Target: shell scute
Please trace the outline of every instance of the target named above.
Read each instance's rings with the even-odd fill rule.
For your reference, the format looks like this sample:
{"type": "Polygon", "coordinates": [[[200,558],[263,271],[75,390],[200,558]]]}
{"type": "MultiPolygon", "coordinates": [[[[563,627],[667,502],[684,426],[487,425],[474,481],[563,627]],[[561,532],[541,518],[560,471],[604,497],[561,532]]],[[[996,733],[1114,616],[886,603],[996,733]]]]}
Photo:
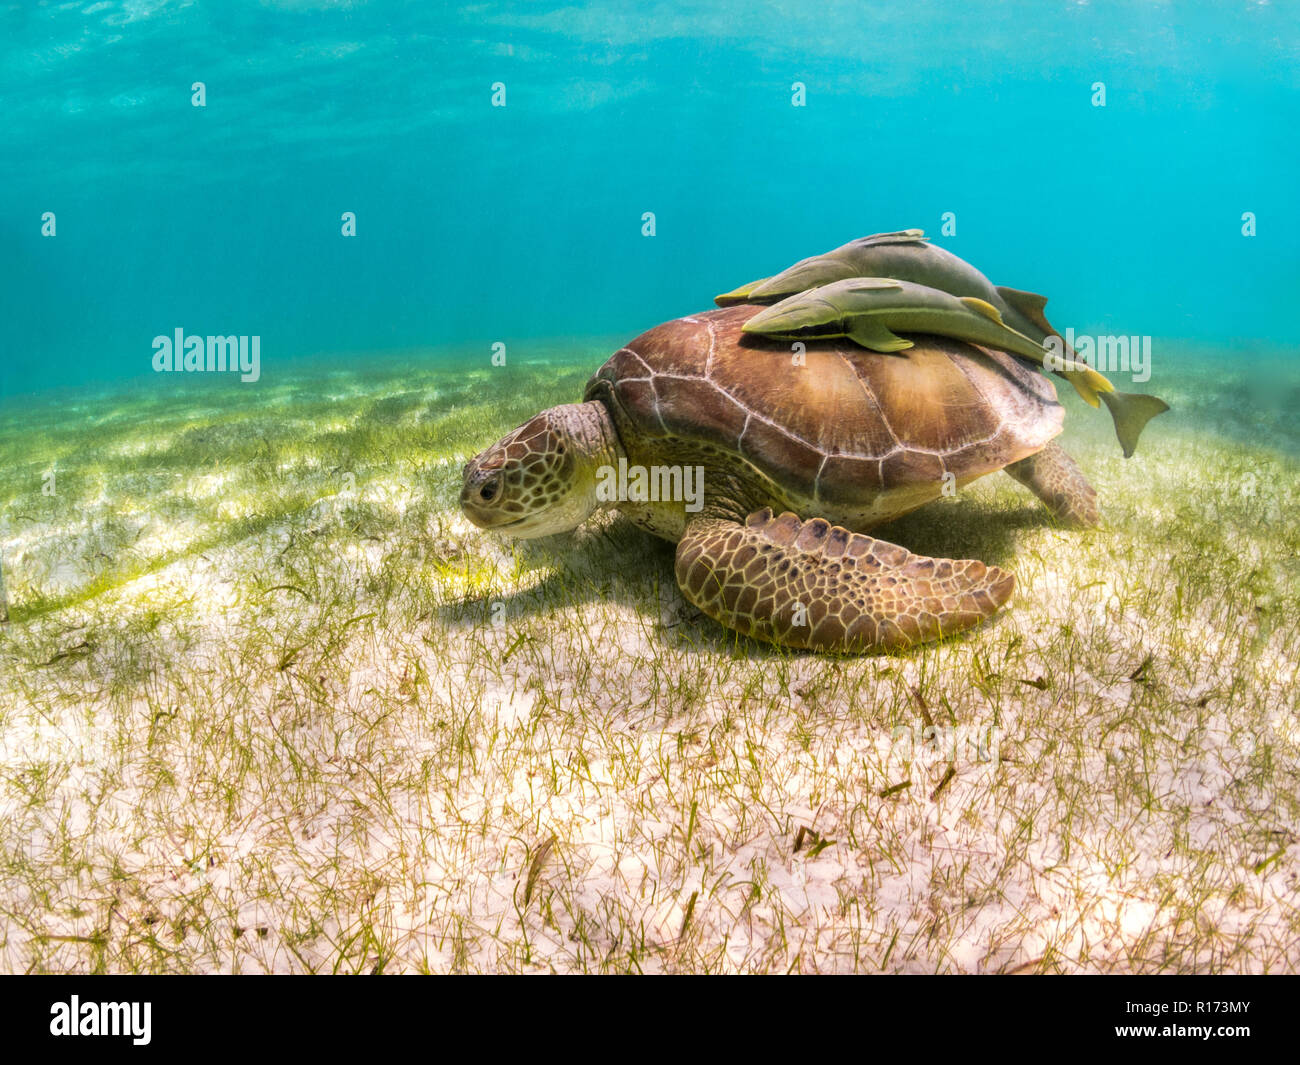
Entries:
{"type": "Polygon", "coordinates": [[[621,435],[629,436],[644,454],[653,454],[656,439],[671,437],[677,451],[694,441],[713,456],[734,454],[786,489],[792,497],[847,507],[887,493],[901,494],[880,513],[900,513],[934,496],[945,472],[964,483],[1035,453],[1060,432],[1064,415],[1051,381],[1036,369],[1005,353],[943,337],[913,334],[914,347],[890,354],[869,351],[844,338],[808,341],[802,359],[796,359],[789,344],[743,335],[740,327],[761,308],[742,304],[673,321],[651,329],[614,354],[588,383],[586,399],[600,399],[610,407],[621,435]]]}

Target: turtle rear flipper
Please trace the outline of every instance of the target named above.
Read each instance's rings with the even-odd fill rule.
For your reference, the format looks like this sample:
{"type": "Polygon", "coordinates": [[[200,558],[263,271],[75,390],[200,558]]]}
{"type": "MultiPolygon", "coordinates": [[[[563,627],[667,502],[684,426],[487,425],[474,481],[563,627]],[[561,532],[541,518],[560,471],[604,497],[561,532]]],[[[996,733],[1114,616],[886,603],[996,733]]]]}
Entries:
{"type": "Polygon", "coordinates": [[[1096,526],[1099,521],[1097,494],[1074,459],[1056,441],[1052,441],[1040,451],[1004,468],[1010,476],[1030,489],[1048,508],[1055,517],[1066,524],[1082,527],[1096,526]]]}
{"type": "Polygon", "coordinates": [[[960,632],[993,615],[1009,598],[1015,585],[1013,574],[977,561],[926,558],[889,543],[815,519],[805,522],[788,512],[776,517],[768,507],[749,515],[745,523],[705,517],[690,522],[676,550],[676,576],[686,598],[710,617],[743,634],[786,646],[843,652],[894,650],[960,632]]]}

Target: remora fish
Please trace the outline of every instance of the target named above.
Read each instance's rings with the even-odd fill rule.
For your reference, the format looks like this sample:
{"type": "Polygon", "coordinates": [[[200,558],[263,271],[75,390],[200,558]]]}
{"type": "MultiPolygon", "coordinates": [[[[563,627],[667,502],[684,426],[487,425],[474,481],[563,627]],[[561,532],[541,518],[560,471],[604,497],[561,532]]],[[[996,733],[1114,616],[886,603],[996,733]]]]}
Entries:
{"type": "MultiPolygon", "coordinates": [[[[845,279],[861,277],[891,278],[926,286],[956,296],[976,297],[997,308],[1005,324],[1040,344],[1048,335],[1059,335],[1044,315],[1046,296],[992,284],[978,269],[955,255],[929,243],[921,229],[911,229],[860,238],[824,254],[806,258],[770,278],[762,279],[716,297],[714,302],[723,307],[741,303],[773,303],[804,291],[845,279]]],[[[1075,355],[1062,341],[1062,349],[1067,358],[1075,355]]]]}
{"type": "MultiPolygon", "coordinates": [[[[846,336],[862,346],[878,352],[897,352],[913,346],[913,342],[896,335],[894,330],[941,335],[985,345],[1020,356],[1043,366],[1052,352],[1006,323],[996,307],[979,297],[956,296],[929,286],[886,277],[860,277],[843,280],[793,295],[751,317],[742,328],[745,333],[785,339],[846,336]]],[[[1125,457],[1132,456],[1145,423],[1169,407],[1157,397],[1119,392],[1105,377],[1084,363],[1055,357],[1052,368],[1071,382],[1083,398],[1095,407],[1103,401],[1111,414],[1125,457]]]]}
{"type": "MultiPolygon", "coordinates": [[[[922,229],[909,229],[901,231],[881,233],[859,238],[829,252],[803,259],[772,277],[762,278],[715,297],[715,302],[720,308],[744,303],[773,303],[796,293],[846,278],[875,276],[890,277],[897,275],[871,267],[870,249],[884,246],[897,245],[925,251],[929,247],[922,229]],[[860,262],[864,269],[854,268],[860,262]]],[[[908,277],[903,279],[929,283],[908,277]]]]}

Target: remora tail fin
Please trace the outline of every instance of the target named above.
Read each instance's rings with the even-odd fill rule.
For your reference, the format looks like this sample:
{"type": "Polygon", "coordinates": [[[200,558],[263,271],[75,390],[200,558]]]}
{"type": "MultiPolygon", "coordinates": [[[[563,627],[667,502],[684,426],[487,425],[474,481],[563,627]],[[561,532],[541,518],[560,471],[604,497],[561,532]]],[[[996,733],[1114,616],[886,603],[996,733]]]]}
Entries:
{"type": "Polygon", "coordinates": [[[1100,398],[1110,412],[1114,422],[1118,438],[1126,458],[1133,456],[1141,432],[1150,419],[1170,409],[1165,402],[1154,396],[1113,391],[1100,393],[1100,398]]]}

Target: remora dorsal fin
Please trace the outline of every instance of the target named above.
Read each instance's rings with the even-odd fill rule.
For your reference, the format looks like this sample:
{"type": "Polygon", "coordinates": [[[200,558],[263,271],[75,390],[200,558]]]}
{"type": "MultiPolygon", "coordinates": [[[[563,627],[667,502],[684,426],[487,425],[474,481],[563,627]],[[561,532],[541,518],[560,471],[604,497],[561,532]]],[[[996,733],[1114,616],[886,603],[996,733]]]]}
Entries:
{"type": "Polygon", "coordinates": [[[873,278],[858,278],[846,287],[845,291],[852,293],[889,289],[901,289],[902,285],[898,280],[890,278],[873,278]]]}
{"type": "Polygon", "coordinates": [[[1002,317],[997,308],[985,301],[976,297],[959,297],[961,302],[974,311],[999,324],[1004,324],[1002,317]]]}
{"type": "Polygon", "coordinates": [[[886,244],[927,243],[928,239],[922,229],[908,229],[900,231],[875,234],[852,241],[849,247],[859,247],[886,244]]]}
{"type": "Polygon", "coordinates": [[[1034,293],[997,285],[996,290],[1005,302],[1050,336],[1057,332],[1046,319],[1044,309],[1047,301],[1047,297],[1034,293]]]}

